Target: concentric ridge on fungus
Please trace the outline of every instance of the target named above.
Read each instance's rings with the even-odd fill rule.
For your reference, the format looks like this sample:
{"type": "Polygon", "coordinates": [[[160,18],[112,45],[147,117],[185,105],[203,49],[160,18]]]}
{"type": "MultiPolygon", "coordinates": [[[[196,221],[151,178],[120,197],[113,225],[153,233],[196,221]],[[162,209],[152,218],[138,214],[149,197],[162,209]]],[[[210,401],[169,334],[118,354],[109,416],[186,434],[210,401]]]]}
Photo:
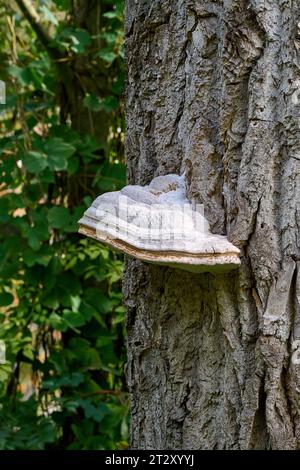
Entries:
{"type": "Polygon", "coordinates": [[[95,239],[117,250],[147,262],[174,267],[194,272],[222,272],[236,269],[240,264],[239,249],[229,242],[225,236],[211,234],[209,230],[209,225],[203,214],[202,206],[192,204],[186,197],[185,177],[173,174],[158,176],[147,186],[131,185],[125,187],[120,191],[106,193],[95,199],[91,206],[79,221],[79,232],[95,239]]]}

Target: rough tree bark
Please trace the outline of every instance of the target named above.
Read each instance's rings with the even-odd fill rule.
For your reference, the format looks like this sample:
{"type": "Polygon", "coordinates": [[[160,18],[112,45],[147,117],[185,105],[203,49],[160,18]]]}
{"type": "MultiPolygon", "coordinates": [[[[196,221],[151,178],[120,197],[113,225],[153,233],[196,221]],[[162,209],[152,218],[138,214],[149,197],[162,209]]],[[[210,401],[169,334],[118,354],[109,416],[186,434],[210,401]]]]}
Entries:
{"type": "Polygon", "coordinates": [[[299,88],[300,13],[298,0],[126,0],[127,111],[127,157],[129,182],[147,184],[154,176],[187,170],[189,198],[205,205],[205,212],[214,233],[224,234],[242,250],[242,266],[238,271],[224,275],[192,274],[178,270],[148,265],[133,259],[127,260],[124,293],[127,308],[128,346],[128,380],[132,402],[131,448],[153,449],[300,449],[300,367],[297,363],[300,334],[300,273],[299,269],[300,187],[299,88]]]}

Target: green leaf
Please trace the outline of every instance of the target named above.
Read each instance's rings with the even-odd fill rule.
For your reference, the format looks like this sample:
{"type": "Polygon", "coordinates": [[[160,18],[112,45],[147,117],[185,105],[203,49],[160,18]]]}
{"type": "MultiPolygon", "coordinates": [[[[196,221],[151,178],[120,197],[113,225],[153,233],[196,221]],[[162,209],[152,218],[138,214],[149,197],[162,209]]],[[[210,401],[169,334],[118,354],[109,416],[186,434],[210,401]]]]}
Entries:
{"type": "Polygon", "coordinates": [[[87,94],[84,99],[83,102],[86,107],[96,112],[101,110],[102,108],[102,101],[97,95],[93,94],[87,94]]]}
{"type": "Polygon", "coordinates": [[[27,238],[29,246],[34,250],[38,250],[41,246],[41,241],[48,240],[49,236],[48,227],[47,221],[43,217],[42,215],[36,212],[31,212],[30,216],[34,221],[30,224],[22,223],[21,227],[23,235],[27,238]]]}
{"type": "Polygon", "coordinates": [[[52,422],[45,420],[44,420],[43,424],[39,426],[39,439],[46,443],[50,443],[54,442],[57,436],[55,424],[52,422]]]}
{"type": "Polygon", "coordinates": [[[1,198],[0,201],[0,222],[4,223],[10,220],[9,207],[10,204],[8,203],[10,202],[8,198],[4,199],[5,198],[1,198]]]}
{"type": "Polygon", "coordinates": [[[53,390],[57,389],[61,387],[67,387],[76,388],[81,384],[83,383],[84,379],[84,377],[82,373],[78,372],[73,372],[71,373],[57,378],[55,377],[49,380],[45,380],[43,383],[43,387],[44,389],[53,390]]]}
{"type": "Polygon", "coordinates": [[[79,313],[74,312],[66,310],[63,315],[63,318],[66,323],[71,327],[74,328],[82,326],[85,324],[85,320],[83,316],[79,313]]]}
{"type": "Polygon", "coordinates": [[[76,173],[78,171],[80,164],[79,158],[76,156],[74,156],[68,160],[67,168],[68,174],[72,175],[76,173]]]}
{"type": "Polygon", "coordinates": [[[89,34],[86,30],[82,30],[78,29],[71,35],[72,44],[71,49],[72,50],[77,53],[84,53],[86,49],[86,47],[90,45],[91,43],[91,38],[89,34]]]}
{"type": "Polygon", "coordinates": [[[8,305],[12,304],[12,303],[14,299],[13,295],[9,293],[3,292],[4,293],[0,293],[0,307],[8,306],[8,305]]]}
{"type": "Polygon", "coordinates": [[[98,57],[99,57],[106,62],[110,64],[115,60],[117,56],[116,53],[111,50],[107,48],[103,48],[103,49],[95,55],[98,57]]]}
{"type": "Polygon", "coordinates": [[[41,246],[41,242],[36,233],[34,230],[35,229],[30,230],[27,235],[28,243],[28,244],[33,250],[37,251],[41,246]]]}
{"type": "Polygon", "coordinates": [[[102,110],[108,112],[114,111],[115,110],[119,108],[120,104],[118,98],[117,98],[113,96],[109,96],[104,99],[102,99],[97,96],[93,94],[91,95],[86,95],[85,99],[84,100],[84,105],[95,112],[102,110]]]}
{"type": "Polygon", "coordinates": [[[57,309],[59,306],[59,301],[55,292],[52,292],[47,295],[45,295],[42,299],[42,304],[47,307],[53,309],[57,309]]]}
{"type": "Polygon", "coordinates": [[[31,267],[36,264],[47,267],[50,262],[52,258],[53,254],[51,248],[46,246],[43,246],[37,251],[29,249],[25,250],[23,254],[24,261],[27,266],[31,267]]]}
{"type": "Polygon", "coordinates": [[[71,7],[71,0],[54,0],[54,2],[60,10],[69,10],[71,7]]]}
{"type": "Polygon", "coordinates": [[[102,102],[102,107],[104,111],[109,112],[113,111],[119,108],[120,104],[118,98],[117,98],[113,96],[107,96],[102,102]]]}
{"type": "Polygon", "coordinates": [[[57,314],[53,312],[49,317],[48,322],[49,320],[50,327],[51,325],[53,329],[58,330],[63,332],[67,330],[68,329],[68,325],[64,319],[60,316],[57,314]]]}
{"type": "Polygon", "coordinates": [[[94,420],[98,422],[99,423],[101,423],[105,415],[107,415],[109,411],[105,405],[99,406],[100,405],[96,406],[90,400],[78,399],[78,404],[83,408],[86,418],[94,420]]]}
{"type": "Polygon", "coordinates": [[[108,31],[110,32],[105,32],[101,34],[101,38],[103,38],[108,44],[113,45],[115,44],[118,37],[118,35],[114,32],[112,32],[108,31]]]}
{"type": "Polygon", "coordinates": [[[60,138],[55,138],[55,137],[48,140],[45,146],[45,151],[48,156],[48,161],[49,165],[52,170],[57,171],[66,170],[68,165],[68,159],[75,153],[76,149],[74,146],[60,138]]]}
{"type": "Polygon", "coordinates": [[[47,241],[49,238],[48,224],[45,216],[43,213],[33,212],[32,217],[34,222],[33,229],[35,233],[39,240],[47,241]]]}
{"type": "Polygon", "coordinates": [[[49,169],[51,168],[46,168],[40,175],[40,181],[43,183],[55,183],[55,174],[49,169]]]}
{"type": "Polygon", "coordinates": [[[102,15],[106,18],[111,19],[116,19],[114,18],[120,19],[120,15],[118,11],[110,11],[105,13],[102,15]]]}
{"type": "Polygon", "coordinates": [[[32,173],[39,173],[45,169],[47,167],[48,163],[46,157],[46,155],[40,152],[34,151],[30,151],[24,158],[24,164],[28,171],[32,173]]]}
{"type": "Polygon", "coordinates": [[[124,184],[126,180],[126,170],[124,165],[120,164],[110,164],[109,162],[105,162],[102,166],[99,172],[99,185],[102,191],[113,190],[117,190],[121,188],[124,184]]]}
{"type": "Polygon", "coordinates": [[[88,322],[91,318],[92,318],[98,314],[97,310],[92,306],[87,303],[88,302],[83,301],[80,306],[80,312],[88,322]]]}
{"type": "Polygon", "coordinates": [[[92,40],[90,34],[86,30],[78,28],[65,28],[56,39],[63,44],[72,51],[78,54],[82,54],[85,52],[87,47],[91,44],[92,40]]]}
{"type": "Polygon", "coordinates": [[[69,224],[70,220],[69,210],[64,207],[58,206],[53,206],[48,212],[47,218],[49,223],[51,227],[57,229],[61,229],[69,224]]]}
{"type": "Polygon", "coordinates": [[[10,74],[18,80],[20,84],[24,86],[32,84],[38,88],[40,88],[41,82],[41,78],[34,69],[29,67],[25,68],[21,68],[17,66],[10,66],[9,69],[10,74]]]}

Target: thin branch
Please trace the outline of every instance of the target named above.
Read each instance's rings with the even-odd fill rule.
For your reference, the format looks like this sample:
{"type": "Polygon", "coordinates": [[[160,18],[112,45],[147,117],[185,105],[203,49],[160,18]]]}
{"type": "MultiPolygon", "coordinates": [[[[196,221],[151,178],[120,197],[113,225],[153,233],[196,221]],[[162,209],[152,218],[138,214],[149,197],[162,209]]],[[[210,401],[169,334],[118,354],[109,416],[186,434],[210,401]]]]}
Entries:
{"type": "Polygon", "coordinates": [[[35,9],[30,0],[16,0],[16,2],[21,11],[32,27],[36,34],[39,39],[49,54],[52,59],[56,61],[63,58],[63,56],[59,50],[51,45],[53,39],[52,38],[44,27],[41,23],[41,19],[40,16],[35,9]]]}
{"type": "Polygon", "coordinates": [[[96,390],[96,391],[80,395],[81,397],[86,398],[98,395],[107,396],[115,396],[123,405],[127,403],[127,400],[126,393],[118,390],[103,390],[99,389],[101,390],[96,390]]]}
{"type": "Polygon", "coordinates": [[[73,80],[74,76],[71,69],[67,63],[67,56],[60,51],[57,47],[53,46],[53,39],[41,23],[41,19],[40,16],[35,9],[30,0],[16,0],[16,3],[23,14],[28,21],[35,32],[38,38],[48,53],[50,57],[55,64],[61,80],[68,95],[70,102],[74,107],[75,101],[75,97],[73,89],[73,80]]]}

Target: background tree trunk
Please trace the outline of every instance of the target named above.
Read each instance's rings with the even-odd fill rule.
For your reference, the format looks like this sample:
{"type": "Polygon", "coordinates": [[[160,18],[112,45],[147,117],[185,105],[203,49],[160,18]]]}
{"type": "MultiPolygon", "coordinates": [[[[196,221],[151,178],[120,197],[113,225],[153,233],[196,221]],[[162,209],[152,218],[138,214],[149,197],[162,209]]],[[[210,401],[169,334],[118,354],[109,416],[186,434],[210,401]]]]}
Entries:
{"type": "Polygon", "coordinates": [[[145,449],[300,449],[300,367],[297,363],[297,342],[300,338],[299,210],[300,174],[299,103],[299,51],[300,47],[299,4],[296,0],[181,0],[175,1],[127,0],[126,11],[127,96],[127,151],[129,183],[147,184],[154,176],[188,170],[188,197],[204,205],[213,233],[224,234],[242,250],[242,266],[238,271],[223,275],[192,274],[173,269],[151,266],[132,259],[128,259],[124,287],[128,332],[128,379],[132,402],[131,447],[145,449]]]}
{"type": "MultiPolygon", "coordinates": [[[[86,133],[97,137],[106,150],[110,124],[111,126],[111,115],[103,110],[95,112],[89,109],[85,105],[84,100],[86,93],[101,97],[109,95],[109,74],[104,66],[99,67],[99,63],[93,58],[94,49],[84,57],[80,56],[73,61],[73,71],[74,103],[70,103],[70,110],[72,127],[82,134],[86,133]]],[[[73,0],[72,22],[76,27],[84,29],[92,36],[99,36],[103,32],[103,27],[101,13],[112,8],[104,4],[103,0],[73,0]]],[[[97,41],[99,50],[101,49],[101,39],[98,37],[97,41]]]]}

